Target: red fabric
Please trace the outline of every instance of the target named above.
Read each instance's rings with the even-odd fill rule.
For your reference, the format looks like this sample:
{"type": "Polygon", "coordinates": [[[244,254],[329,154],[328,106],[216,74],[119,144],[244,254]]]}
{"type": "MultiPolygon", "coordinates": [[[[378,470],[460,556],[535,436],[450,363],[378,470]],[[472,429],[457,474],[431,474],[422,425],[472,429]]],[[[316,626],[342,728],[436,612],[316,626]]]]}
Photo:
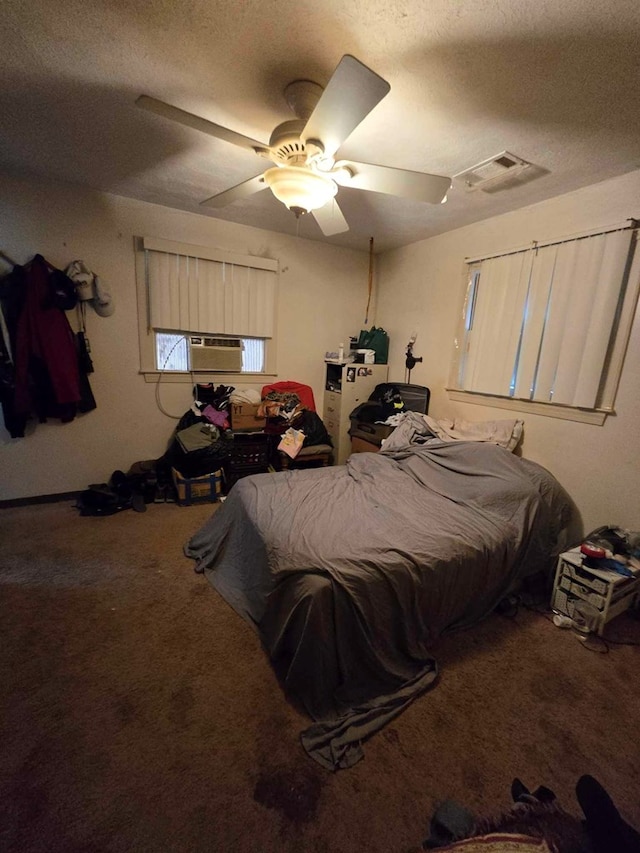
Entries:
{"type": "Polygon", "coordinates": [[[299,397],[301,405],[307,409],[314,412],[316,411],[313,392],[310,386],[293,381],[283,381],[267,385],[262,388],[261,396],[263,400],[270,392],[283,393],[294,393],[299,397]]]}
{"type": "Polygon", "coordinates": [[[75,406],[81,399],[79,384],[79,369],[74,336],[64,311],[51,305],[51,291],[49,283],[49,271],[43,257],[36,255],[26,270],[25,279],[26,292],[24,306],[17,324],[15,363],[16,370],[15,409],[18,414],[28,414],[33,406],[42,413],[43,400],[31,400],[30,374],[35,362],[48,375],[53,395],[53,403],[66,408],[65,414],[72,418],[75,413],[75,406]]]}

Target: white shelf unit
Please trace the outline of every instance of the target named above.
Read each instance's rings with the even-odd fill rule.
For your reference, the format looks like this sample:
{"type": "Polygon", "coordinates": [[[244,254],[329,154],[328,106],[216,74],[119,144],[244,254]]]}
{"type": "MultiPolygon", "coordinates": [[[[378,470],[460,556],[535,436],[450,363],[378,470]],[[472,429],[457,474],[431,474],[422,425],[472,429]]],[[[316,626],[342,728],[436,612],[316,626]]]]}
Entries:
{"type": "Polygon", "coordinates": [[[584,557],[578,548],[559,555],[551,601],[552,609],[571,618],[580,612],[576,609],[582,601],[588,604],[597,612],[596,634],[602,636],[605,626],[608,622],[634,605],[640,594],[640,574],[630,578],[614,571],[591,568],[584,565],[584,557]]]}
{"type": "Polygon", "coordinates": [[[344,464],[351,453],[351,443],[349,433],[351,412],[361,403],[367,401],[377,385],[387,381],[388,364],[326,363],[325,387],[323,404],[323,422],[332,439],[334,450],[334,464],[344,464]]]}

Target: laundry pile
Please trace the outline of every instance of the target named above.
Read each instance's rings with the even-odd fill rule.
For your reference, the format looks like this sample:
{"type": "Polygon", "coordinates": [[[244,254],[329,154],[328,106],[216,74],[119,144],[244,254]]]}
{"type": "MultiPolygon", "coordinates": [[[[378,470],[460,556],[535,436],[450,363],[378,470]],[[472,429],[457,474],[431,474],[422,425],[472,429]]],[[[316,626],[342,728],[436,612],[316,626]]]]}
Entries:
{"type": "Polygon", "coordinates": [[[233,387],[222,385],[216,386],[212,383],[194,385],[194,402],[179,420],[168,449],[162,458],[164,463],[177,471],[186,478],[193,478],[203,476],[221,468],[228,457],[230,450],[230,439],[228,432],[230,426],[229,411],[233,387]]]}
{"type": "Polygon", "coordinates": [[[331,439],[322,420],[317,413],[306,406],[297,392],[271,390],[265,396],[258,410],[260,415],[266,417],[265,433],[284,436],[279,448],[294,458],[302,447],[321,445],[333,446],[331,439]]]}

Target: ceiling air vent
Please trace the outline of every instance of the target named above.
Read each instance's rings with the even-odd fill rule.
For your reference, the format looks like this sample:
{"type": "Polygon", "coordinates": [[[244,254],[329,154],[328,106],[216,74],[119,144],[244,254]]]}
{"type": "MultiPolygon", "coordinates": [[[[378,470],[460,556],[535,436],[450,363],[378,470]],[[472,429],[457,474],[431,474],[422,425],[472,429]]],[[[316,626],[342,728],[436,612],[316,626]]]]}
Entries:
{"type": "Polygon", "coordinates": [[[462,183],[467,191],[479,189],[490,191],[494,188],[503,188],[515,178],[532,165],[528,162],[506,151],[504,151],[498,155],[478,164],[454,176],[454,179],[462,183]]]}

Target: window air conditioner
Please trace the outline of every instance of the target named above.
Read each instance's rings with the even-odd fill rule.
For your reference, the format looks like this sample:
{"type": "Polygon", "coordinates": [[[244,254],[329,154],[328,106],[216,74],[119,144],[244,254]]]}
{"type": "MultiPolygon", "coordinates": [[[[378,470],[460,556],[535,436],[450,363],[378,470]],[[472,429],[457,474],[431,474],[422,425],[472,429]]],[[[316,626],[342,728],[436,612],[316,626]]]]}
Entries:
{"type": "Polygon", "coordinates": [[[228,371],[237,373],[242,371],[242,360],[243,344],[241,340],[237,339],[202,336],[191,336],[189,340],[191,370],[204,370],[214,372],[228,371]]]}

